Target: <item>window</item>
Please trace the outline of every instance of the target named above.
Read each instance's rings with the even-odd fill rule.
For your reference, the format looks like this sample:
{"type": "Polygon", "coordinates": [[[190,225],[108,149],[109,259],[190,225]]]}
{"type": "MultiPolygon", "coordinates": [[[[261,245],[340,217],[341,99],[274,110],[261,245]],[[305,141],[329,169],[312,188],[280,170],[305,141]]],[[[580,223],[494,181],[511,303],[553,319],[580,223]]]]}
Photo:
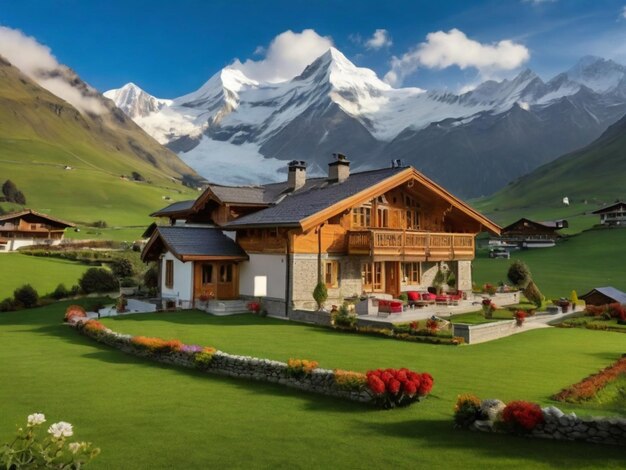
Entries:
{"type": "Polygon", "coordinates": [[[228,283],[232,282],[232,264],[224,264],[220,266],[220,282],[224,283],[228,283]]]}
{"type": "Polygon", "coordinates": [[[213,282],[213,265],[211,264],[203,264],[202,267],[202,284],[212,284],[213,282]]]}
{"type": "Polygon", "coordinates": [[[421,266],[419,262],[411,262],[407,263],[403,263],[403,278],[405,283],[412,284],[417,284],[420,282],[420,278],[421,266]]]}
{"type": "Polygon", "coordinates": [[[377,227],[382,228],[384,228],[389,227],[389,223],[388,210],[385,208],[378,208],[377,211],[377,227]]]}
{"type": "Polygon", "coordinates": [[[378,291],[382,291],[384,286],[383,262],[376,262],[372,263],[362,263],[362,286],[363,290],[378,291]]]}
{"type": "Polygon", "coordinates": [[[335,288],[339,286],[340,270],[338,261],[334,260],[329,260],[324,262],[324,281],[327,288],[335,288]]]}
{"type": "Polygon", "coordinates": [[[173,288],[174,282],[174,271],[173,260],[166,260],[165,279],[165,287],[170,289],[173,288]]]}
{"type": "Polygon", "coordinates": [[[419,203],[414,199],[408,196],[405,196],[406,214],[406,229],[420,230],[420,218],[419,203]]]}
{"type": "Polygon", "coordinates": [[[371,207],[361,207],[353,208],[352,213],[352,223],[353,227],[364,227],[362,228],[370,227],[371,217],[371,207]]]}
{"type": "Polygon", "coordinates": [[[30,230],[34,230],[33,231],[37,229],[37,225],[35,224],[31,224],[30,226],[30,230]]]}

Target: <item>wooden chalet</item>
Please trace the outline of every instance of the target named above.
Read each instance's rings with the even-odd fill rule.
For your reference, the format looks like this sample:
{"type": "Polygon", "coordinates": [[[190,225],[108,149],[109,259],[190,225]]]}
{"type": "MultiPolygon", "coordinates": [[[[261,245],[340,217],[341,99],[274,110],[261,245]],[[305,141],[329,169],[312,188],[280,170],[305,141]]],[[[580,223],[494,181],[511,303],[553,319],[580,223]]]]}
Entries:
{"type": "Polygon", "coordinates": [[[626,304],[626,293],[610,286],[600,287],[592,289],[591,291],[579,297],[580,299],[585,301],[586,304],[599,306],[613,303],[626,304]]]}
{"type": "Polygon", "coordinates": [[[196,201],[185,201],[173,204],[152,214],[165,219],[177,230],[197,230],[198,236],[215,238],[220,234],[223,245],[202,246],[192,255],[181,250],[161,226],[154,230],[142,255],[144,260],[161,260],[161,294],[192,302],[209,292],[218,300],[253,296],[255,276],[267,276],[267,296],[265,304],[272,313],[288,315],[290,309],[312,309],[316,306],[311,294],[318,280],[325,282],[329,293],[329,303],[340,303],[344,298],[365,293],[398,295],[404,290],[429,288],[438,269],[444,266],[455,273],[458,290],[471,290],[471,262],[475,254],[475,235],[485,230],[498,235],[501,228],[410,166],[395,167],[350,174],[350,162],[341,155],[329,165],[328,177],[306,179],[306,163],[299,161],[289,162],[287,182],[250,187],[209,185],[196,201]]]}
{"type": "Polygon", "coordinates": [[[521,218],[515,222],[501,229],[500,240],[510,246],[512,245],[521,248],[541,248],[554,246],[556,241],[560,236],[558,231],[569,226],[567,220],[562,219],[553,221],[536,222],[526,218],[521,218]]]}
{"type": "Polygon", "coordinates": [[[626,225],[626,203],[619,201],[618,202],[600,209],[593,211],[592,214],[600,215],[600,225],[613,226],[626,225]]]}
{"type": "Polygon", "coordinates": [[[75,226],[75,224],[34,211],[30,209],[2,215],[0,217],[0,252],[14,251],[21,247],[37,244],[56,244],[60,243],[64,236],[64,232],[66,228],[75,226]]]}

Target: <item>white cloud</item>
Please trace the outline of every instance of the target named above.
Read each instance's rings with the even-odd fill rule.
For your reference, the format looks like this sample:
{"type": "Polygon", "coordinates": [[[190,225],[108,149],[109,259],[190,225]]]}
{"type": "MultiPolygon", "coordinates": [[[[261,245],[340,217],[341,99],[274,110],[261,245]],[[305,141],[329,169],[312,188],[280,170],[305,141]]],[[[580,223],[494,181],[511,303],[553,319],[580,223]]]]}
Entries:
{"type": "Polygon", "coordinates": [[[520,66],[530,58],[530,54],[527,48],[510,40],[503,40],[493,44],[483,44],[469,38],[461,30],[453,29],[447,32],[441,31],[429,33],[425,41],[401,56],[392,58],[390,71],[385,75],[385,81],[394,86],[400,85],[405,78],[420,67],[424,67],[432,69],[442,69],[452,66],[457,66],[462,69],[475,68],[484,76],[489,76],[496,72],[504,70],[512,70],[520,66]]]}
{"type": "Polygon", "coordinates": [[[623,8],[622,6],[621,17],[625,19],[626,19],[626,6],[624,6],[623,8]]]}
{"type": "Polygon", "coordinates": [[[99,114],[107,110],[96,98],[84,96],[79,90],[58,76],[54,77],[49,76],[50,72],[58,71],[61,66],[51,52],[50,48],[37,42],[35,38],[26,35],[18,30],[0,26],[0,55],[4,57],[23,73],[36,82],[42,87],[69,103],[80,111],[99,114]]]}
{"type": "Polygon", "coordinates": [[[383,29],[376,29],[372,37],[365,42],[365,46],[369,49],[377,50],[385,47],[389,47],[393,44],[390,36],[387,30],[383,29]]]}
{"type": "Polygon", "coordinates": [[[237,59],[231,66],[240,70],[248,77],[255,80],[275,83],[288,80],[300,74],[307,65],[326,52],[334,44],[331,38],[318,35],[313,29],[307,29],[299,33],[295,33],[290,30],[281,33],[272,40],[263,59],[256,61],[249,59],[242,63],[237,59]]]}

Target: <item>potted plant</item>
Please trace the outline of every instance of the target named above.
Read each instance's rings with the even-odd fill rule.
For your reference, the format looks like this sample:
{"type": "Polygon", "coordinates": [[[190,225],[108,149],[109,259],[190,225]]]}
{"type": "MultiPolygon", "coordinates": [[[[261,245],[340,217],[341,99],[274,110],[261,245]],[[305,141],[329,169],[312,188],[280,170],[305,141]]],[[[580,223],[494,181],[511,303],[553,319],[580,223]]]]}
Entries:
{"type": "Polygon", "coordinates": [[[313,292],[313,297],[317,304],[318,310],[322,310],[326,301],[328,298],[328,292],[325,283],[319,282],[316,286],[313,292]]]}
{"type": "Polygon", "coordinates": [[[493,316],[493,314],[497,308],[490,298],[487,298],[483,299],[482,304],[483,314],[486,319],[491,319],[493,316]]]}
{"type": "Polygon", "coordinates": [[[432,286],[436,289],[436,295],[441,295],[443,291],[443,287],[445,283],[446,279],[446,277],[444,271],[440,269],[439,268],[432,282],[432,286]]]}
{"type": "Polygon", "coordinates": [[[516,321],[517,326],[522,326],[525,320],[526,316],[526,312],[522,310],[519,310],[515,312],[514,317],[516,321]]]}

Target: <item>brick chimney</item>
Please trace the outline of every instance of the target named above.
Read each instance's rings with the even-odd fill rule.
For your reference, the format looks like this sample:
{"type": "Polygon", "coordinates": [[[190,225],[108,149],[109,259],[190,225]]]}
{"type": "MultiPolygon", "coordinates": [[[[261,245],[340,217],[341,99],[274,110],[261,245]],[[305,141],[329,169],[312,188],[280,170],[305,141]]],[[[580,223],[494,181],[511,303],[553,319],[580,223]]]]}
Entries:
{"type": "Polygon", "coordinates": [[[294,191],[298,190],[305,184],[306,180],[306,161],[301,161],[294,160],[288,163],[288,188],[294,191]]]}
{"type": "Polygon", "coordinates": [[[337,182],[341,183],[348,179],[350,172],[350,163],[346,156],[339,153],[333,154],[335,161],[329,163],[329,167],[328,180],[331,182],[337,182]]]}

